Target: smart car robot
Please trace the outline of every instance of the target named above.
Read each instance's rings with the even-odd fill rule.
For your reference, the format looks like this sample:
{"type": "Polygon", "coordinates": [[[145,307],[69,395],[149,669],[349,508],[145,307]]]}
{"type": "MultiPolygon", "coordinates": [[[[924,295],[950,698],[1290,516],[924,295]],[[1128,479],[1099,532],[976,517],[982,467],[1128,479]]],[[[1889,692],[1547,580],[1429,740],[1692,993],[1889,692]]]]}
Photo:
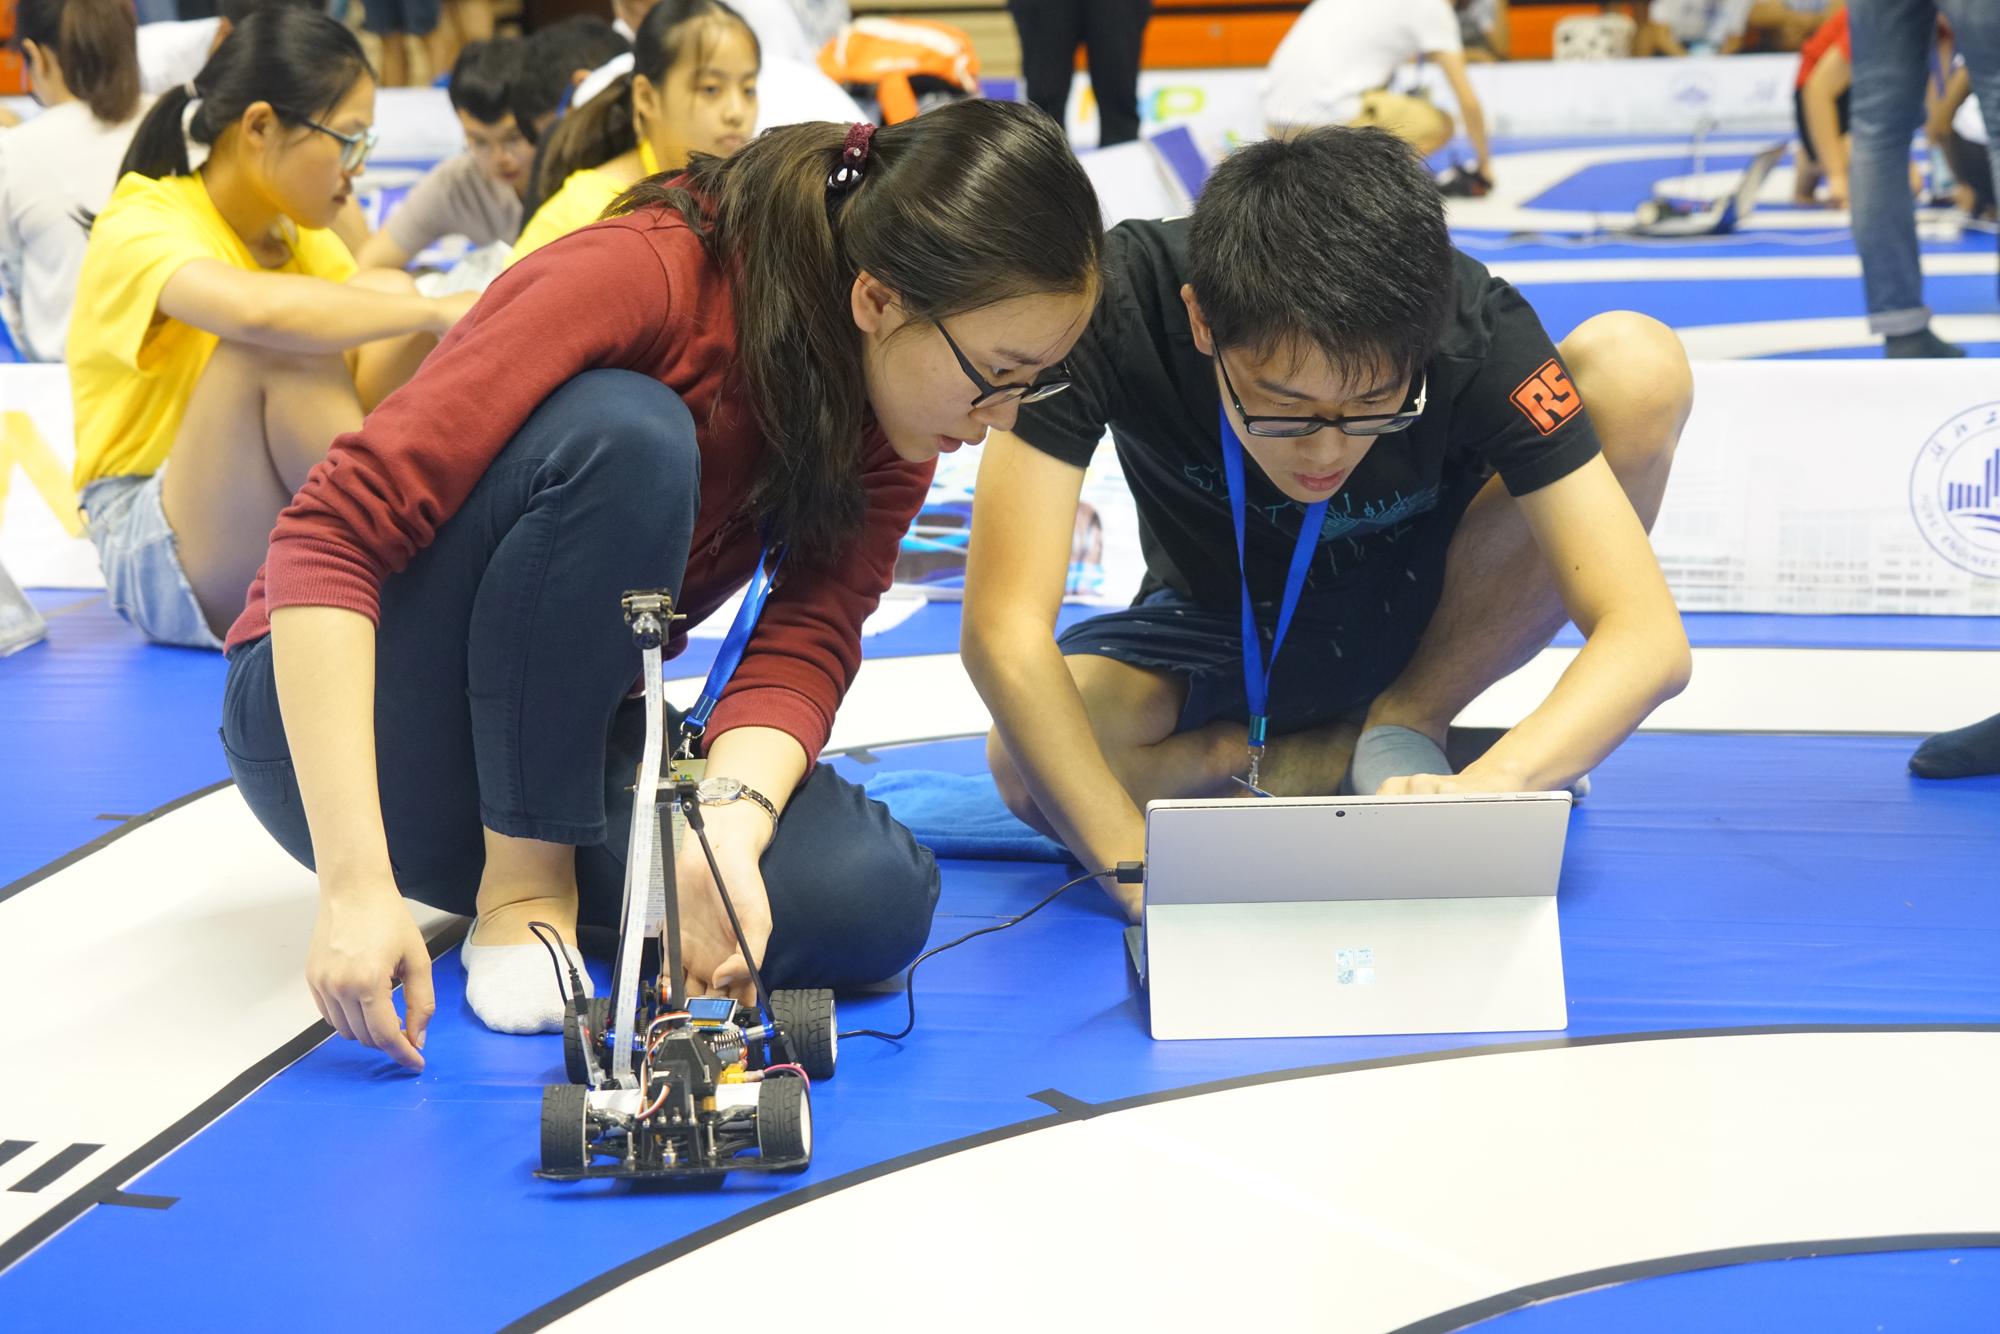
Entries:
{"type": "MultiPolygon", "coordinates": [[[[685,996],[674,866],[677,834],[699,839],[744,959],[753,958],[707,840],[692,773],[676,764],[662,777],[665,734],[661,651],[674,615],[668,591],[628,592],[621,605],[642,657],[647,744],[635,786],[622,915],[612,989],[606,998],[583,998],[581,979],[570,965],[565,990],[564,1055],[569,1083],[545,1086],[541,1119],[541,1178],[564,1181],[607,1178],[697,1181],[737,1171],[799,1171],[811,1164],[811,1083],[833,1075],[837,1048],[834,999],[828,990],[766,990],[754,962],[751,971],[756,1004],[748,1007],[728,998],[685,996]]],[[[536,923],[546,945],[554,931],[536,923]]]]}

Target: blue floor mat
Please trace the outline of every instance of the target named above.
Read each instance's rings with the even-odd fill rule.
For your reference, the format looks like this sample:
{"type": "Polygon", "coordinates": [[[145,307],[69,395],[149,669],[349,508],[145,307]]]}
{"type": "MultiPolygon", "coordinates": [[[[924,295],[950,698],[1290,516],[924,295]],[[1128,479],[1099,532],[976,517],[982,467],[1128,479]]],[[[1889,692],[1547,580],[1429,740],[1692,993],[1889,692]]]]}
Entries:
{"type": "MultiPolygon", "coordinates": [[[[317,1048],[127,1189],[177,1200],[168,1210],[96,1209],[0,1280],[0,1307],[51,1316],[20,1328],[91,1328],[156,1320],[169,1309],[189,1328],[253,1327],[268,1313],[271,1292],[316,1292],[286,1317],[297,1330],[344,1330],[386,1308],[417,1327],[496,1328],[613,1266],[778,1195],[956,1138],[1020,1126],[1046,1113],[1029,1095],[1048,1088],[1094,1103],[1240,1075],[1463,1046],[1457,1037],[1151,1043],[1121,946],[1121,924],[1087,885],[1021,927],[938,957],[919,974],[918,1032],[905,1044],[845,1043],[840,1076],[815,1091],[819,1157],[801,1179],[742,1178],[713,1193],[686,1195],[550,1186],[532,1178],[540,1084],[559,1075],[559,1039],[502,1037],[481,1030],[465,1011],[456,961],[441,959],[427,1073],[405,1077],[350,1042],[317,1048]],[[255,1283],[216,1282],[215,1255],[255,1283]],[[327,1276],[365,1272],[369,1282],[327,1284],[327,1276]],[[384,1254],[406,1244],[422,1252],[408,1263],[384,1254]]],[[[1638,736],[1599,769],[1596,794],[1574,814],[1561,898],[1572,1035],[1774,1024],[1984,1022],[2000,1014],[2000,898],[1992,888],[1993,815],[2000,779],[1924,785],[1902,771],[1908,744],[1894,739],[1638,736]]],[[[936,940],[1022,909],[1061,881],[1057,867],[950,862],[936,940]]],[[[903,1001],[884,995],[844,1004],[844,1025],[900,1026],[903,1001]]]]}

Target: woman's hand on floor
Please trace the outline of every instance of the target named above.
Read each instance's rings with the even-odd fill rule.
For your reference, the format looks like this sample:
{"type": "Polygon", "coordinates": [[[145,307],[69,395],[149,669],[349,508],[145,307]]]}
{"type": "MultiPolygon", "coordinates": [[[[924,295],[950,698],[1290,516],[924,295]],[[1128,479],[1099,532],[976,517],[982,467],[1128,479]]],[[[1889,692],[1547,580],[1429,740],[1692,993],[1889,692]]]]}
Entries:
{"type": "Polygon", "coordinates": [[[742,801],[702,807],[708,837],[752,957],[746,961],[736,940],[699,839],[689,829],[675,864],[680,906],[683,966],[689,995],[727,995],[744,1004],[755,1004],[751,964],[761,966],[772,928],[769,900],[759,862],[773,832],[769,816],[752,802],[742,801]]]}
{"type": "Polygon", "coordinates": [[[394,884],[365,886],[343,891],[323,887],[306,966],[306,981],[321,1015],[341,1035],[382,1051],[413,1071],[425,1068],[421,1051],[427,1026],[435,1008],[428,945],[394,884]],[[404,986],[407,1022],[398,1019],[392,992],[398,981],[404,986]]]}

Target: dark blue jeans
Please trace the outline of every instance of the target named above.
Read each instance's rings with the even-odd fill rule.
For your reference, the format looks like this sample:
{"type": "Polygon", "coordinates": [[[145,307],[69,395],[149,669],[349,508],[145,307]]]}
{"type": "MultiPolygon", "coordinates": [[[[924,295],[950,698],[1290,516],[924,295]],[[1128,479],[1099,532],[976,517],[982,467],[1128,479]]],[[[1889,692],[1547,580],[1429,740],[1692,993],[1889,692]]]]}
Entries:
{"type": "Polygon", "coordinates": [[[1923,121],[1925,83],[1935,39],[1935,19],[1940,12],[1952,23],[1957,50],[1964,55],[1989,133],[1988,151],[2000,177],[2000,5],[1993,0],[1852,0],[1849,7],[1853,55],[1851,196],[1853,229],[1862,266],[1870,331],[1889,336],[1920,332],[1932,316],[1923,299],[1919,248],[1907,175],[1912,136],[1923,121]]]}
{"type": "MultiPolygon", "coordinates": [[[[432,543],[383,585],[377,645],[375,722],[379,788],[392,866],[405,896],[454,913],[472,914],[484,856],[482,829],[576,846],[582,923],[610,926],[619,920],[633,781],[645,734],[641,705],[626,696],[641,667],[618,602],[630,588],[681,588],[699,504],[700,459],[693,420],[676,394],[648,376],[604,369],[579,376],[546,400],[499,456],[432,543]]],[[[926,940],[940,884],[934,859],[878,802],[822,765],[795,792],[762,863],[774,921],[764,975],[773,986],[845,986],[877,981],[907,965],[926,940]]],[[[268,636],[230,653],[221,732],[232,776],[260,823],[300,862],[313,866],[312,847],[279,711],[268,636]]]]}

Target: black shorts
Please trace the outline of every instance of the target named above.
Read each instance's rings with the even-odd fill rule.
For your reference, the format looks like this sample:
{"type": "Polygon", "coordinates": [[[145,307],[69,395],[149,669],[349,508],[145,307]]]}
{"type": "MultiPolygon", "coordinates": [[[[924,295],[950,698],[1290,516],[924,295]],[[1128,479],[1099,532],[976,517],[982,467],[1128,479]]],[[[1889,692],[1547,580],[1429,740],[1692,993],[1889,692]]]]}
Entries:
{"type": "Polygon", "coordinates": [[[426,36],[436,29],[440,20],[441,0],[363,0],[363,29],[372,34],[402,33],[417,36],[426,36]]]}
{"type": "MultiPolygon", "coordinates": [[[[1795,124],[1800,140],[1816,162],[1824,162],[1824,155],[1814,144],[1807,122],[1804,109],[1802,88],[1795,88],[1794,97],[1795,124]]],[[[1845,136],[1850,130],[1850,92],[1841,92],[1836,103],[1840,133],[1845,136]]]]}
{"type": "MultiPolygon", "coordinates": [[[[1409,523],[1386,556],[1362,565],[1323,590],[1309,589],[1299,605],[1273,675],[1269,701],[1271,734],[1276,737],[1357,715],[1404,671],[1435,611],[1443,588],[1447,552],[1462,515],[1487,478],[1474,476],[1448,484],[1434,509],[1409,523]]],[[[1248,717],[1238,604],[1211,606],[1154,583],[1132,606],[1078,623],[1057,638],[1064,655],[1101,655],[1139,668],[1185,676],[1189,689],[1176,731],[1189,731],[1219,719],[1244,722],[1248,717]]],[[[1257,604],[1267,655],[1277,612],[1275,600],[1257,604]]]]}

